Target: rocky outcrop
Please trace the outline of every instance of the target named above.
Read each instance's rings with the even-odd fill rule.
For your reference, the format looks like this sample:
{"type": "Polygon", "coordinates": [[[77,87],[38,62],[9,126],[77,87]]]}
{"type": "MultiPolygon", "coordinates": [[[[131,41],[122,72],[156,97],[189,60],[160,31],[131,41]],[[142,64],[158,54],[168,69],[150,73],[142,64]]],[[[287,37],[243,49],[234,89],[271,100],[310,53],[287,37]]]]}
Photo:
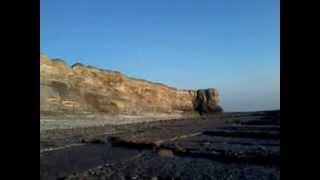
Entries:
{"type": "Polygon", "coordinates": [[[195,110],[199,112],[200,114],[213,113],[221,112],[224,110],[219,106],[220,98],[219,93],[216,89],[211,88],[207,89],[197,90],[197,95],[195,99],[194,106],[195,110]]]}
{"type": "Polygon", "coordinates": [[[180,114],[193,112],[197,111],[201,112],[213,112],[217,111],[219,100],[219,95],[217,90],[213,89],[194,91],[196,90],[181,90],[161,84],[133,78],[127,76],[119,72],[115,71],[105,70],[83,65],[79,63],[71,66],[66,65],[63,60],[57,59],[50,60],[46,55],[40,54],[40,108],[41,116],[58,115],[64,115],[68,114],[84,116],[85,115],[94,115],[98,114],[115,115],[121,114],[126,115],[162,114],[160,113],[172,114],[176,113],[180,114]]]}

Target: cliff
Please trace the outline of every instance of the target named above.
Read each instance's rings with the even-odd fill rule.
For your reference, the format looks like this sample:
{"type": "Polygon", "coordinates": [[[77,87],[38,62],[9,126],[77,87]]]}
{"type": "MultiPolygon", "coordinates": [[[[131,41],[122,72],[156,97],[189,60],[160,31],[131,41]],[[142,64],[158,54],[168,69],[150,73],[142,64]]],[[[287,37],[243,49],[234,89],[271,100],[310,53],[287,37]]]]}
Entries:
{"type": "Polygon", "coordinates": [[[181,90],[161,84],[133,78],[127,76],[119,72],[100,69],[80,64],[69,66],[62,60],[56,59],[49,59],[46,55],[40,54],[40,110],[41,116],[57,116],[70,114],[79,116],[100,114],[109,115],[143,115],[147,113],[156,114],[180,114],[198,111],[201,113],[221,111],[219,104],[219,95],[218,91],[214,89],[200,90],[181,90]]]}

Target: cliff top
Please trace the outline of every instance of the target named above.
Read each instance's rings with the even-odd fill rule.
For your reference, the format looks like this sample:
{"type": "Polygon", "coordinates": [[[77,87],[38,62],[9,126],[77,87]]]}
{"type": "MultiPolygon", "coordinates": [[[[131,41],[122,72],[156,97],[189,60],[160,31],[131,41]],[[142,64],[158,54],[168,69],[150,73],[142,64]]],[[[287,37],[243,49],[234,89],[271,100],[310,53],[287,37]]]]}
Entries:
{"type": "Polygon", "coordinates": [[[174,90],[183,91],[193,91],[195,90],[189,89],[178,89],[174,87],[158,82],[155,82],[143,79],[131,77],[122,73],[121,72],[107,69],[99,68],[89,65],[87,65],[80,63],[79,62],[72,65],[71,66],[66,63],[63,59],[57,58],[49,58],[46,54],[42,53],[40,53],[40,63],[44,58],[54,63],[59,63],[65,65],[65,66],[70,68],[73,69],[80,67],[81,68],[92,69],[97,70],[103,73],[107,73],[112,74],[121,75],[130,80],[133,80],[148,83],[156,85],[163,86],[170,89],[174,90]]]}

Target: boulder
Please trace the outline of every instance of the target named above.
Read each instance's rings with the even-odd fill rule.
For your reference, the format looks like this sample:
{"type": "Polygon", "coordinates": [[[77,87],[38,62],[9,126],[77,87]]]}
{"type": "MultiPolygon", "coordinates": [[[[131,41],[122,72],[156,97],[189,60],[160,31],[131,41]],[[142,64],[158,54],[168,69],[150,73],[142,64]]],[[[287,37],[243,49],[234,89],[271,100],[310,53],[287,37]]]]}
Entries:
{"type": "Polygon", "coordinates": [[[194,109],[200,113],[201,115],[204,114],[212,113],[223,112],[223,110],[219,105],[220,100],[219,93],[216,89],[212,88],[208,88],[210,89],[203,89],[197,90],[197,95],[194,104],[194,109]]]}

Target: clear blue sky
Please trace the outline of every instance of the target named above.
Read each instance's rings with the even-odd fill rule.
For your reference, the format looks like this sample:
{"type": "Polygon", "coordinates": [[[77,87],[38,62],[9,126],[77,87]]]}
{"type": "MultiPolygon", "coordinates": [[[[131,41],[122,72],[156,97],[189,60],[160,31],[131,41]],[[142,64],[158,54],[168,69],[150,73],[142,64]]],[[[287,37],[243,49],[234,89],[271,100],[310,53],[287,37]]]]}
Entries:
{"type": "Polygon", "coordinates": [[[221,103],[226,111],[242,111],[276,109],[280,109],[280,15],[279,0],[41,0],[41,51],[52,58],[62,58],[70,65],[78,62],[103,68],[120,71],[127,75],[167,84],[182,89],[217,88],[221,93],[221,103]]]}

